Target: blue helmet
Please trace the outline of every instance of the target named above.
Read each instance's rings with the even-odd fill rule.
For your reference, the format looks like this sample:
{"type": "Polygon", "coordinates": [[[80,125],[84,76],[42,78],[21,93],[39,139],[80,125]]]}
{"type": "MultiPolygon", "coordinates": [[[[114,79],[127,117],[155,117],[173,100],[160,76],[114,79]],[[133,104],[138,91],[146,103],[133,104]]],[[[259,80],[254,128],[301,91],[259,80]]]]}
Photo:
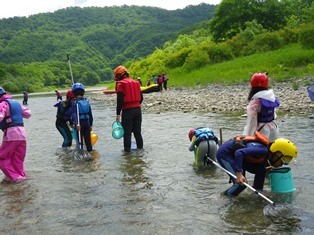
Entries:
{"type": "Polygon", "coordinates": [[[0,87],[0,96],[4,94],[6,94],[6,92],[5,92],[4,88],[0,87]]]}
{"type": "Polygon", "coordinates": [[[74,83],[72,87],[72,90],[73,94],[76,90],[80,89],[84,91],[85,91],[85,89],[83,85],[84,84],[78,83],[74,83]]]}

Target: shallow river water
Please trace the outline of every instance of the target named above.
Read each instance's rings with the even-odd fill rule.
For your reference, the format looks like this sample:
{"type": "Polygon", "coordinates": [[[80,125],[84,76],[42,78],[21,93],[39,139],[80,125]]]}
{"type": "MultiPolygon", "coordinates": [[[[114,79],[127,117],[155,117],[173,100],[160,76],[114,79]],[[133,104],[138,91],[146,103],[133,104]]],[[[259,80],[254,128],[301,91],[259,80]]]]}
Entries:
{"type": "MultiPolygon", "coordinates": [[[[115,118],[115,107],[107,105],[103,102],[91,101],[95,121],[93,128],[99,139],[95,146],[94,162],[83,162],[70,159],[70,154],[61,149],[62,138],[55,127],[55,95],[46,97],[29,97],[29,107],[33,113],[31,119],[25,121],[28,139],[28,146],[25,166],[28,176],[26,181],[14,184],[0,183],[0,230],[2,234],[218,234],[314,234],[314,205],[313,201],[314,187],[314,160],[313,133],[314,119],[302,116],[280,116],[278,120],[281,136],[290,139],[297,145],[299,152],[298,159],[290,164],[297,192],[287,195],[272,194],[266,180],[264,194],[277,203],[284,203],[286,207],[284,213],[265,214],[264,209],[269,203],[247,189],[236,198],[228,199],[221,194],[229,187],[227,175],[219,169],[193,169],[194,154],[188,151],[188,131],[193,127],[210,126],[218,136],[221,127],[223,141],[241,133],[245,124],[245,118],[219,115],[171,112],[157,114],[151,113],[143,113],[143,125],[144,151],[127,156],[122,155],[122,139],[116,140],[111,137],[111,125],[115,118]]],[[[248,175],[248,179],[251,184],[253,176],[248,175]]],[[[0,171],[0,179],[4,175],[0,171]]]]}

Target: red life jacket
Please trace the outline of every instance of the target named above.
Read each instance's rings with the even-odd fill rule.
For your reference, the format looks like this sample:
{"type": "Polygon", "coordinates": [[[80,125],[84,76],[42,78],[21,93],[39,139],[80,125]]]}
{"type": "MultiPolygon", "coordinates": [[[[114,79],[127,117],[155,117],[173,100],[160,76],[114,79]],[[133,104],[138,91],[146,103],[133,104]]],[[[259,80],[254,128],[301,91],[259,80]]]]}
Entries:
{"type": "Polygon", "coordinates": [[[158,77],[157,82],[158,84],[162,84],[163,82],[163,77],[159,76],[161,77],[158,77]]]}
{"type": "Polygon", "coordinates": [[[134,79],[129,78],[125,78],[121,80],[120,80],[117,85],[117,92],[119,92],[123,91],[124,97],[124,104],[122,109],[134,108],[135,107],[140,107],[141,96],[140,83],[137,81],[132,80],[134,79]]]}
{"type": "MultiPolygon", "coordinates": [[[[256,142],[262,144],[266,146],[269,146],[270,142],[266,136],[262,133],[258,131],[254,131],[254,136],[236,136],[234,139],[233,146],[233,150],[235,151],[242,148],[246,148],[247,143],[252,142],[256,142]]],[[[264,162],[267,157],[267,154],[266,156],[257,158],[258,157],[251,157],[249,156],[245,158],[246,161],[252,163],[257,163],[259,164],[264,162]]]]}

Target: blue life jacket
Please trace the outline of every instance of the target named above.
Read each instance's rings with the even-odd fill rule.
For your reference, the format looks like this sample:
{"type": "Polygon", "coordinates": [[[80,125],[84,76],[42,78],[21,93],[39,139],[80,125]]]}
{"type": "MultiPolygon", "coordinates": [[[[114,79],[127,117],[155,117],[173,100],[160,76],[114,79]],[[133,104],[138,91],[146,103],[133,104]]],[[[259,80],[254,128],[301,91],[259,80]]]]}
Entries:
{"type": "Polygon", "coordinates": [[[195,145],[198,146],[201,141],[206,140],[215,140],[216,143],[218,143],[218,139],[214,134],[214,133],[210,128],[206,127],[202,128],[199,128],[194,131],[194,134],[196,138],[195,145]]]}
{"type": "Polygon", "coordinates": [[[277,97],[276,97],[274,102],[273,102],[260,98],[261,106],[261,110],[259,114],[258,112],[258,122],[272,122],[270,121],[274,120],[275,108],[279,106],[280,104],[280,102],[277,97]]]}
{"type": "Polygon", "coordinates": [[[79,98],[76,102],[78,103],[79,111],[79,116],[80,120],[84,120],[89,119],[90,116],[89,115],[91,110],[90,109],[90,103],[88,99],[86,98],[79,98]]]}
{"type": "Polygon", "coordinates": [[[17,101],[10,99],[3,100],[9,104],[10,112],[10,116],[6,116],[0,123],[0,128],[3,132],[4,131],[8,128],[14,126],[23,126],[23,121],[22,110],[20,105],[17,101]]]}

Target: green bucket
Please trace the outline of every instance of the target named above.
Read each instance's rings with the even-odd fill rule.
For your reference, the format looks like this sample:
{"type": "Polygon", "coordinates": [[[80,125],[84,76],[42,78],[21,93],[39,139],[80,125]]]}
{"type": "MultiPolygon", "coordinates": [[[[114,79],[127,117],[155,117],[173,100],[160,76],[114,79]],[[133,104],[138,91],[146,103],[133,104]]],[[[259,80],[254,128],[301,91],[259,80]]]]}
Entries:
{"type": "Polygon", "coordinates": [[[118,139],[122,138],[124,134],[124,130],[121,123],[119,122],[114,122],[112,125],[112,134],[113,138],[118,139]]]}
{"type": "Polygon", "coordinates": [[[285,193],[294,192],[296,189],[294,185],[293,179],[290,167],[279,167],[281,168],[277,168],[271,171],[269,175],[269,182],[271,187],[271,191],[277,193],[285,193]]]}

